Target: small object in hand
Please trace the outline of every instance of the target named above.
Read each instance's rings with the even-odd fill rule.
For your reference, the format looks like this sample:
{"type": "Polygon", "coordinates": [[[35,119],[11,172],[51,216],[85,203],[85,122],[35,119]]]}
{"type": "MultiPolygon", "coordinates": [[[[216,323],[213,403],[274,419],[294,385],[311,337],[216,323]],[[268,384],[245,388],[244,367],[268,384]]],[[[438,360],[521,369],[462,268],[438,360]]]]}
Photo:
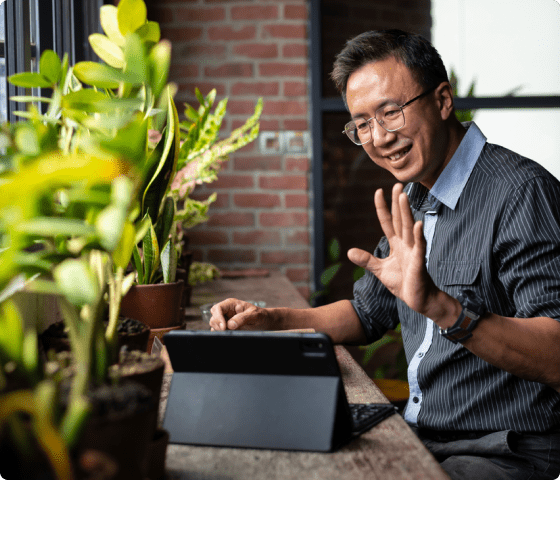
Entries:
{"type": "MultiPolygon", "coordinates": [[[[212,315],[211,312],[211,308],[216,304],[212,303],[207,303],[209,304],[204,304],[200,306],[201,314],[202,312],[202,317],[205,322],[209,323],[212,315]]],[[[246,302],[256,306],[262,308],[266,307],[266,302],[262,301],[246,300],[246,302]]]]}

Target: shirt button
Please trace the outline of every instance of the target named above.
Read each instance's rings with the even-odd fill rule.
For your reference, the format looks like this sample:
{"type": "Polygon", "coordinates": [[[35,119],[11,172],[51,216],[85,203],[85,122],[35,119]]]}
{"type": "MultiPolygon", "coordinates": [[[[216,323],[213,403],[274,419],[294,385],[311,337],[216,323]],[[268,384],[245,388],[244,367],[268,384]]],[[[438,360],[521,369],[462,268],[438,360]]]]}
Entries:
{"type": "Polygon", "coordinates": [[[419,398],[415,396],[412,400],[413,400],[414,403],[418,403],[419,402],[419,398]]]}
{"type": "Polygon", "coordinates": [[[418,355],[419,358],[421,358],[425,355],[424,354],[423,352],[419,352],[418,355]]]}

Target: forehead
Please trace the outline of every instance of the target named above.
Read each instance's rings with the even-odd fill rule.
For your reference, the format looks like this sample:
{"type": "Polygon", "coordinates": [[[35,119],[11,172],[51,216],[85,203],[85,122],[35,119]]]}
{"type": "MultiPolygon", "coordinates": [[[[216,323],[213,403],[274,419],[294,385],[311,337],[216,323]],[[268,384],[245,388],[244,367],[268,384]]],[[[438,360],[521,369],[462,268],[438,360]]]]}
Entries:
{"type": "Polygon", "coordinates": [[[351,114],[367,112],[388,100],[403,102],[413,93],[415,94],[418,89],[418,85],[409,69],[402,63],[393,57],[379,61],[370,62],[351,74],[347,82],[346,93],[347,103],[351,114]]]}

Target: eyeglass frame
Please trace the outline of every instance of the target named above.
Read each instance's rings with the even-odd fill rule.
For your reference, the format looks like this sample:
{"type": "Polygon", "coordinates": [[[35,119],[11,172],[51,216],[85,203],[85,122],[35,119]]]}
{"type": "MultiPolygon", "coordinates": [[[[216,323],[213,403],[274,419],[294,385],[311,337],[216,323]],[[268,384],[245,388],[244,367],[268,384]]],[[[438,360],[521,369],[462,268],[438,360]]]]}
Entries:
{"type": "Polygon", "coordinates": [[[365,145],[374,138],[371,135],[372,125],[371,127],[370,121],[374,119],[382,128],[388,132],[394,132],[399,130],[403,128],[406,123],[403,109],[408,106],[415,101],[427,95],[432,92],[437,88],[439,84],[438,84],[410,100],[401,105],[393,101],[389,101],[382,106],[377,109],[375,113],[382,107],[387,105],[390,103],[394,103],[401,111],[403,118],[403,124],[398,128],[389,130],[378,121],[376,116],[371,117],[364,122],[368,123],[370,134],[370,140],[361,144],[357,144],[351,139],[346,130],[347,126],[354,122],[353,120],[348,122],[342,132],[344,134],[350,139],[353,144],[358,145],[365,145]]]}

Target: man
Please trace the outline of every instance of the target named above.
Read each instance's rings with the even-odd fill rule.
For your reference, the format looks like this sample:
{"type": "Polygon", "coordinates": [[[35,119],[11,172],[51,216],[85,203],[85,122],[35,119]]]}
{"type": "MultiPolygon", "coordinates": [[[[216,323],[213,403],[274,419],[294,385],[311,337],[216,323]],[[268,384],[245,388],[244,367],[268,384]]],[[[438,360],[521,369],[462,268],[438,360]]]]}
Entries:
{"type": "Polygon", "coordinates": [[[261,309],[231,298],[213,307],[212,329],[283,329],[309,327],[328,333],[335,343],[361,344],[373,341],[400,322],[409,369],[410,397],[403,416],[452,478],[557,478],[560,472],[560,222],[560,183],[538,164],[488,142],[474,123],[460,124],[454,114],[452,90],[440,56],[430,43],[419,36],[393,29],[385,32],[367,32],[349,41],[337,57],[332,75],[352,118],[344,130],[351,140],[362,147],[373,161],[391,172],[399,182],[393,188],[391,213],[380,189],[375,192],[376,211],[385,234],[373,255],[356,247],[348,252],[349,259],[367,272],[354,286],[354,298],[313,309],[261,309]]]}

